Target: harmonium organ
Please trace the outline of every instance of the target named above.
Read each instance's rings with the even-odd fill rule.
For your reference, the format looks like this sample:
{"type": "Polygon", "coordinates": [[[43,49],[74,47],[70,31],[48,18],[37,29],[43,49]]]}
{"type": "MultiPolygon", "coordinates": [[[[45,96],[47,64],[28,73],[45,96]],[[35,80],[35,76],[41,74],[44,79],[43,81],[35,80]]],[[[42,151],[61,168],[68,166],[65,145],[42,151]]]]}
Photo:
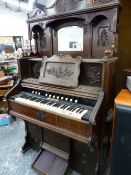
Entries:
{"type": "Polygon", "coordinates": [[[117,59],[116,55],[117,51],[117,18],[119,3],[117,0],[107,1],[97,1],[90,2],[84,1],[55,1],[50,5],[47,3],[41,4],[28,15],[28,22],[30,44],[34,38],[36,50],[36,54],[25,57],[18,60],[19,75],[20,79],[17,83],[6,95],[8,103],[8,110],[9,114],[25,120],[26,140],[23,146],[23,152],[31,148],[40,151],[39,156],[32,166],[39,174],[57,175],[70,174],[74,170],[83,175],[96,175],[104,174],[106,165],[108,161],[109,138],[105,131],[107,112],[113,104],[113,98],[115,74],[115,68],[117,59]]]}

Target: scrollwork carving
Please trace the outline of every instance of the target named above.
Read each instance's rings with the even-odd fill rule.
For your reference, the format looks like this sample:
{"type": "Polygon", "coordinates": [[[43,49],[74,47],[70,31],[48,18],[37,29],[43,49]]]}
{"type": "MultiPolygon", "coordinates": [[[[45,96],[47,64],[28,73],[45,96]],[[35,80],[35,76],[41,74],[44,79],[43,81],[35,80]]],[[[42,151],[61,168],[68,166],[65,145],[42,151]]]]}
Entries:
{"type": "Polygon", "coordinates": [[[28,18],[34,18],[39,15],[42,15],[43,13],[43,11],[39,9],[37,9],[33,10],[29,15],[28,13],[28,18]]]}

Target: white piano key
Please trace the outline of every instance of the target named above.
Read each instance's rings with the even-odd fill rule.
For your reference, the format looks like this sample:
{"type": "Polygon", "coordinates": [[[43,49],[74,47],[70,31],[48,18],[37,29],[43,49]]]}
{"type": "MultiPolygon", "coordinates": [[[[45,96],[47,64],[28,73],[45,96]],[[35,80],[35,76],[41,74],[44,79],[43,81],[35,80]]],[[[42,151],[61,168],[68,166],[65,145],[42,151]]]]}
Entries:
{"type": "Polygon", "coordinates": [[[88,110],[85,110],[83,111],[76,116],[78,117],[76,118],[81,119],[82,116],[88,112],[88,110]]]}

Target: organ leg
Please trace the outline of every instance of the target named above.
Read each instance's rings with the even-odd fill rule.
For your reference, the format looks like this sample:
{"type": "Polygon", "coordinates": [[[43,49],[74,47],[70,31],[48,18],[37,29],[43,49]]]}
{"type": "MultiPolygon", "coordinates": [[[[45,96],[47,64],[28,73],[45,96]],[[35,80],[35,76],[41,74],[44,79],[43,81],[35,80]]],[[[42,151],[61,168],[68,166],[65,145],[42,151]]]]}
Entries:
{"type": "Polygon", "coordinates": [[[41,145],[43,141],[42,140],[42,128],[41,128],[36,125],[29,122],[25,121],[25,130],[26,132],[25,143],[22,148],[22,152],[24,153],[25,152],[29,149],[31,148],[37,151],[39,151],[41,149],[41,145]]]}

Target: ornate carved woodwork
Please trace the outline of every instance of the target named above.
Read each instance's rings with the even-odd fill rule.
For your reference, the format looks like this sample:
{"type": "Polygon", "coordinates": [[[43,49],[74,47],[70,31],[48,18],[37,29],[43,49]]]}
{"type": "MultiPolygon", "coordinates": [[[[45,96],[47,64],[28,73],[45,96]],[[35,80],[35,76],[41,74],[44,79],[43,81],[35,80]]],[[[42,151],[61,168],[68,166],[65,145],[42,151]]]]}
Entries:
{"type": "Polygon", "coordinates": [[[55,55],[49,58],[45,57],[42,60],[42,67],[40,71],[40,75],[39,80],[41,83],[46,83],[50,84],[61,85],[69,87],[77,87],[78,85],[78,78],[80,71],[80,64],[82,60],[82,58],[80,57],[76,57],[78,58],[74,59],[68,55],[66,56],[62,55],[58,56],[55,55]]]}
{"type": "Polygon", "coordinates": [[[102,175],[104,172],[108,158],[108,153],[109,147],[108,143],[104,143],[106,123],[106,115],[108,110],[112,105],[114,86],[116,61],[117,47],[117,21],[119,2],[118,0],[51,0],[41,6],[38,5],[28,16],[29,37],[30,41],[34,38],[35,41],[36,53],[40,57],[25,57],[18,60],[18,65],[20,78],[20,82],[6,95],[8,102],[9,110],[9,114],[21,118],[26,121],[26,127],[27,133],[26,138],[26,142],[23,148],[25,150],[32,146],[35,149],[47,148],[49,146],[48,150],[52,151],[60,155],[68,155],[68,162],[70,167],[84,175],[102,175]],[[54,106],[57,106],[59,101],[62,103],[62,107],[69,104],[73,108],[80,104],[79,108],[84,105],[89,113],[85,118],[73,118],[70,113],[69,117],[65,112],[61,113],[51,110],[52,100],[56,101],[55,102],[54,106]],[[33,101],[35,98],[35,103],[27,104],[17,101],[22,94],[24,93],[25,102],[29,97],[29,101],[33,101]],[[63,34],[59,39],[59,32],[63,29],[65,29],[63,34]],[[41,108],[41,104],[47,103],[47,108],[41,108]],[[73,30],[73,36],[67,28],[73,30]],[[32,104],[37,104],[40,103],[40,107],[32,104]],[[61,42],[62,47],[58,47],[61,42]],[[69,34],[67,38],[67,30],[69,34]],[[25,94],[29,94],[28,98],[25,94]],[[72,100],[74,101],[72,106],[72,100]]]}
{"type": "Polygon", "coordinates": [[[112,5],[117,4],[120,2],[117,0],[71,0],[73,1],[67,0],[60,0],[62,1],[56,0],[52,0],[48,3],[49,2],[45,2],[45,4],[41,4],[41,8],[36,8],[33,12],[29,14],[29,18],[33,18],[40,15],[41,14],[45,14],[43,15],[48,16],[64,13],[70,13],[74,11],[77,11],[85,9],[96,9],[98,8],[99,10],[99,6],[103,5],[104,6],[112,5]]]}
{"type": "Polygon", "coordinates": [[[112,44],[113,43],[117,42],[116,37],[117,39],[117,18],[119,1],[115,0],[110,1],[95,1],[91,2],[85,1],[77,1],[79,0],[73,1],[66,0],[64,1],[55,1],[54,4],[46,9],[46,5],[45,7],[46,11],[45,15],[41,14],[34,16],[36,17],[31,17],[30,14],[28,19],[29,31],[30,38],[32,38],[32,31],[36,28],[38,29],[37,34],[39,36],[36,40],[37,46],[38,44],[38,49],[37,49],[41,56],[45,55],[50,56],[56,54],[69,54],[74,57],[78,56],[82,56],[85,58],[99,58],[97,57],[103,58],[105,54],[105,50],[111,48],[112,44]],[[67,26],[77,26],[82,27],[84,31],[83,36],[83,51],[68,51],[62,52],[58,50],[58,30],[67,26]],[[68,4],[68,8],[65,6],[64,8],[64,4],[68,4]],[[73,11],[71,10],[73,7],[73,11]]]}

